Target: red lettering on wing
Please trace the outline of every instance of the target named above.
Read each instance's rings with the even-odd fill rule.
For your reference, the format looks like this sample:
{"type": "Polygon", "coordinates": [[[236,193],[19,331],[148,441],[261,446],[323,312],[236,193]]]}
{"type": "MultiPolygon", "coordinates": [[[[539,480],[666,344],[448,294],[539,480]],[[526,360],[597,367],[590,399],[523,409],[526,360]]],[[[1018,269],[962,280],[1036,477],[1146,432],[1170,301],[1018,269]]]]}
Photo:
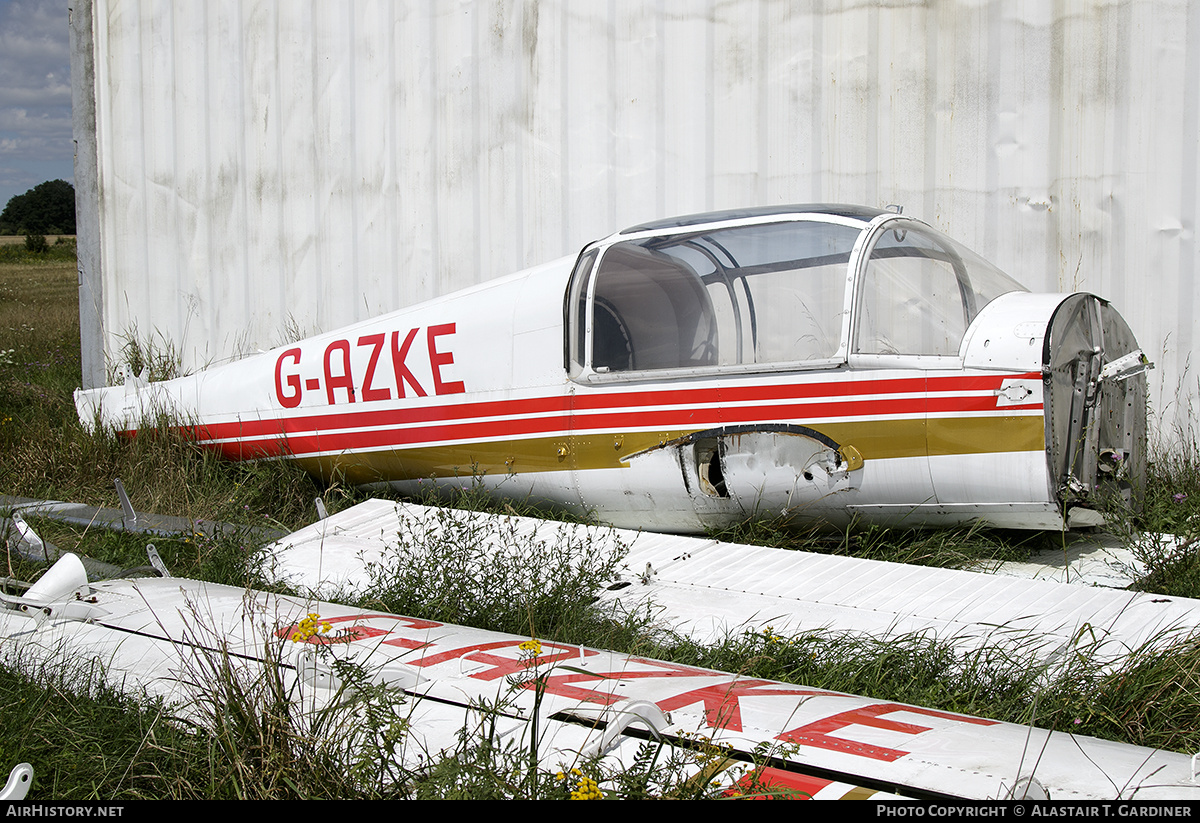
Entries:
{"type": "Polygon", "coordinates": [[[929,731],[929,727],[888,719],[880,715],[901,711],[978,725],[994,725],[998,722],[892,703],[880,703],[852,709],[820,719],[780,734],[775,739],[833,751],[837,751],[887,762],[892,762],[908,754],[907,751],[831,735],[836,732],[851,726],[864,726],[911,735],[929,731]]]}
{"type": "MultiPolygon", "coordinates": [[[[649,670],[631,670],[624,667],[616,671],[602,672],[575,671],[563,674],[551,674],[543,679],[543,687],[546,693],[576,699],[609,705],[627,696],[599,689],[595,686],[583,687],[570,685],[587,681],[599,683],[634,680],[684,677],[712,677],[720,674],[707,670],[649,659],[631,658],[627,662],[653,667],[649,670]]],[[[685,697],[678,705],[687,705],[701,698],[685,697]]],[[[721,683],[716,687],[728,691],[729,683],[721,683]]],[[[588,649],[583,656],[591,656],[599,653],[588,649]]],[[[659,702],[660,707],[665,702],[670,703],[672,699],[659,702]]],[[[534,688],[533,684],[527,684],[525,688],[534,688]]]]}
{"type": "Polygon", "coordinates": [[[435,389],[435,394],[440,395],[462,393],[466,392],[463,381],[443,382],[441,374],[441,366],[454,364],[453,354],[449,352],[440,352],[436,350],[435,338],[439,336],[455,334],[456,324],[450,323],[434,326],[430,326],[427,330],[427,342],[429,358],[435,389]]]}
{"type": "Polygon", "coordinates": [[[764,680],[746,679],[714,684],[678,694],[672,697],[657,701],[657,705],[665,711],[680,709],[696,702],[703,703],[706,723],[709,727],[738,731],[742,730],[740,699],[744,697],[806,696],[830,695],[835,693],[820,690],[804,688],[791,688],[776,682],[764,680]]]}
{"type": "Polygon", "coordinates": [[[771,767],[762,767],[752,772],[741,776],[730,788],[723,792],[723,796],[729,797],[744,796],[753,791],[758,799],[769,799],[773,797],[783,799],[811,799],[821,790],[833,784],[833,781],[771,767]]]}
{"type": "MultiPolygon", "coordinates": [[[[543,654],[534,659],[522,658],[520,646],[524,640],[504,640],[453,649],[427,656],[412,663],[417,666],[427,667],[461,657],[471,662],[486,664],[491,667],[469,674],[474,679],[493,680],[522,672],[531,666],[553,663],[579,656],[579,647],[542,643],[544,649],[559,650],[552,654],[543,654]],[[515,652],[514,656],[504,656],[488,653],[508,648],[515,652]]],[[[584,655],[594,655],[599,653],[587,649],[584,655]]]]}
{"type": "MultiPolygon", "coordinates": [[[[391,634],[397,628],[424,631],[442,626],[441,623],[422,619],[390,615],[372,614],[352,614],[334,617],[320,618],[319,623],[329,624],[331,627],[341,623],[374,620],[381,620],[392,624],[390,629],[380,628],[375,626],[353,625],[340,629],[334,634],[318,633],[309,637],[306,642],[322,644],[335,643],[350,643],[391,634]]],[[[428,642],[401,637],[380,641],[382,645],[388,645],[411,649],[427,646],[428,642]]],[[[276,630],[276,636],[283,638],[289,637],[299,628],[297,623],[276,630]]]]}
{"type": "Polygon", "coordinates": [[[356,343],[360,347],[367,345],[372,346],[362,390],[362,399],[366,401],[389,400],[391,396],[391,391],[388,387],[378,388],[373,388],[372,383],[379,358],[385,342],[385,333],[376,334],[360,337],[356,343]]]}
{"type": "MultiPolygon", "coordinates": [[[[346,644],[389,634],[385,629],[356,625],[341,629],[336,632],[330,633],[318,632],[296,642],[301,642],[319,645],[346,644]]],[[[300,627],[295,624],[285,628],[278,629],[276,633],[279,637],[291,637],[300,627]]],[[[332,623],[326,620],[321,622],[332,623]]]]}
{"type": "MultiPolygon", "coordinates": [[[[597,688],[603,676],[589,672],[577,671],[565,674],[551,674],[542,678],[541,683],[526,683],[524,688],[534,690],[540,687],[548,694],[605,705],[614,704],[626,696],[597,688]],[[590,681],[592,685],[585,687],[574,686],[569,684],[590,681]]],[[[615,674],[613,679],[620,679],[615,674]]]]}
{"type": "Polygon", "coordinates": [[[418,396],[427,396],[426,392],[420,385],[405,363],[411,345],[419,329],[415,328],[409,331],[402,345],[399,344],[399,331],[393,332],[391,338],[391,350],[393,366],[398,393],[398,397],[402,398],[406,396],[404,385],[406,382],[411,386],[418,396]]]}

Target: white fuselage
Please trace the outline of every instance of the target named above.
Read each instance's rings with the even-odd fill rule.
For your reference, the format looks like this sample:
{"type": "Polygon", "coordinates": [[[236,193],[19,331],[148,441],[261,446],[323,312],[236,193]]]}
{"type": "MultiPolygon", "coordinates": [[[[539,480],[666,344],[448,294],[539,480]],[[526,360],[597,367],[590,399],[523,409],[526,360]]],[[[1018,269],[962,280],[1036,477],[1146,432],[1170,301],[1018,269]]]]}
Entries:
{"type": "MultiPolygon", "coordinates": [[[[415,490],[429,483],[460,486],[480,483],[495,494],[592,512],[615,525],[687,532],[758,518],[816,521],[842,527],[854,520],[912,526],[980,520],[1008,527],[1055,528],[1064,522],[1063,476],[1054,463],[1069,435],[1055,434],[1044,391],[1053,381],[1050,329],[1060,307],[1097,298],[1009,291],[967,301],[964,272],[952,289],[926,269],[952,256],[949,247],[930,250],[916,240],[922,224],[888,214],[802,214],[713,219],[707,234],[695,222],[626,231],[554,263],[177,380],[79,393],[80,417],[129,433],[162,412],[232,459],[287,458],[323,477],[415,490]],[[694,250],[710,240],[732,262],[740,231],[799,231],[842,231],[846,249],[828,253],[832,239],[804,240],[814,262],[787,260],[796,272],[826,271],[833,285],[779,283],[781,263],[715,267],[694,250]],[[914,258],[925,268],[912,275],[902,269],[914,258]],[[878,260],[901,269],[875,275],[878,260]]],[[[1078,365],[1081,355],[1063,358],[1068,373],[1059,383],[1094,409],[1105,383],[1078,365]]],[[[1136,418],[1115,449],[1128,466],[1136,463],[1136,418]]],[[[767,235],[740,253],[746,258],[781,240],[767,235]]],[[[1084,306],[1076,325],[1099,313],[1084,306]]],[[[1073,436],[1085,441],[1086,419],[1073,436]]]]}

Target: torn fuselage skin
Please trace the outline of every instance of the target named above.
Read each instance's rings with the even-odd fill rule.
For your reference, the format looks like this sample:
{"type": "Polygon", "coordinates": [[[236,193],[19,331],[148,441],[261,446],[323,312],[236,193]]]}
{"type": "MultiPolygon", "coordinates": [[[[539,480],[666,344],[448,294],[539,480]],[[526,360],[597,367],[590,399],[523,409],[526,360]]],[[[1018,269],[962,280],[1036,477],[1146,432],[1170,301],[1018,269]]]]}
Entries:
{"type": "Polygon", "coordinates": [[[794,424],[724,426],[692,433],[627,457],[632,469],[651,461],[667,459],[677,465],[683,488],[693,501],[697,514],[717,526],[758,518],[801,521],[812,506],[821,505],[832,495],[854,489],[854,473],[863,467],[863,459],[852,446],[844,447],[814,429],[794,424]]]}

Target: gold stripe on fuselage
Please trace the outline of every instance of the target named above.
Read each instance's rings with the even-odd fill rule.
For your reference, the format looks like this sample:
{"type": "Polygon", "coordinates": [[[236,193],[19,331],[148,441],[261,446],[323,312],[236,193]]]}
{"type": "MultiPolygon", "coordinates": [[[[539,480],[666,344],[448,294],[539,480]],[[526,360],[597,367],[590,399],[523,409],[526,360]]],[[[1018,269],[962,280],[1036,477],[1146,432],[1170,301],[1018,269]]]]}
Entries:
{"type": "MultiPolygon", "coordinates": [[[[386,480],[412,480],[435,477],[460,477],[628,467],[627,456],[646,451],[693,433],[689,430],[600,433],[458,443],[295,458],[303,468],[328,480],[336,476],[356,485],[386,480]]],[[[853,445],[865,461],[934,455],[980,454],[1044,450],[1044,424],[1042,415],[1019,416],[881,420],[828,423],[810,427],[842,446],[853,445]]]]}

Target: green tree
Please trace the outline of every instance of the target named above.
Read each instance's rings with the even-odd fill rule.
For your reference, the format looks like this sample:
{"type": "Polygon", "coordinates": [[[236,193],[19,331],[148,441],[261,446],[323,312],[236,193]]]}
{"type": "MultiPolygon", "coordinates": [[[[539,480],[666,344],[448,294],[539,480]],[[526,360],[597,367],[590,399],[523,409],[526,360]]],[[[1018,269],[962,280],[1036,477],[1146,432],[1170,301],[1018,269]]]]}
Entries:
{"type": "Polygon", "coordinates": [[[41,183],[23,194],[12,197],[0,215],[0,234],[76,234],[75,197],[73,186],[63,179],[41,183]]]}

